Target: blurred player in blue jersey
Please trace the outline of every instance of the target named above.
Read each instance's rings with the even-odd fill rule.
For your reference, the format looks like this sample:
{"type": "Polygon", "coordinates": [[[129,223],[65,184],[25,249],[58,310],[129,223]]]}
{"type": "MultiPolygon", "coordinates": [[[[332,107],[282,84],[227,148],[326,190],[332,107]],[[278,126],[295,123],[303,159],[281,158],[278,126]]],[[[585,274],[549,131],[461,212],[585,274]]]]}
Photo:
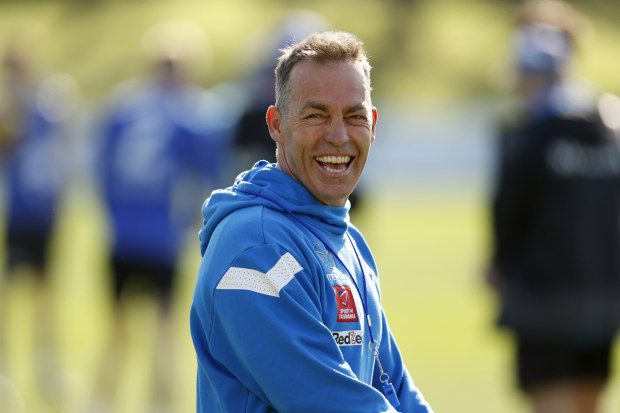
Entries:
{"type": "Polygon", "coordinates": [[[76,82],[70,75],[57,73],[41,76],[37,73],[37,64],[33,45],[27,41],[33,41],[31,32],[19,30],[19,36],[9,42],[2,61],[4,75],[0,103],[0,169],[3,180],[3,254],[5,274],[0,278],[0,372],[11,367],[8,359],[4,367],[2,350],[7,340],[12,340],[5,329],[9,316],[10,293],[17,282],[24,280],[23,276],[31,276],[34,281],[33,303],[35,320],[31,325],[30,320],[19,320],[25,325],[34,327],[35,353],[34,363],[40,384],[46,387],[42,390],[56,392],[56,374],[59,367],[55,349],[54,315],[53,295],[50,276],[51,249],[66,186],[68,169],[71,159],[67,140],[69,123],[77,107],[78,91],[76,82]]]}
{"type": "Polygon", "coordinates": [[[195,48],[207,47],[198,27],[187,22],[163,22],[146,33],[145,44],[152,51],[152,76],[122,84],[109,103],[101,128],[100,164],[101,194],[108,213],[110,226],[110,261],[116,305],[115,324],[108,355],[103,362],[101,378],[102,399],[112,399],[119,368],[114,351],[122,351],[126,344],[126,300],[145,293],[157,299],[159,309],[154,402],[164,407],[169,404],[174,364],[173,334],[170,316],[175,284],[175,275],[179,268],[180,251],[189,230],[194,231],[200,215],[195,212],[195,201],[204,197],[206,190],[217,183],[223,166],[228,162],[228,134],[222,114],[218,112],[217,98],[201,87],[189,82],[186,70],[195,48]]]}

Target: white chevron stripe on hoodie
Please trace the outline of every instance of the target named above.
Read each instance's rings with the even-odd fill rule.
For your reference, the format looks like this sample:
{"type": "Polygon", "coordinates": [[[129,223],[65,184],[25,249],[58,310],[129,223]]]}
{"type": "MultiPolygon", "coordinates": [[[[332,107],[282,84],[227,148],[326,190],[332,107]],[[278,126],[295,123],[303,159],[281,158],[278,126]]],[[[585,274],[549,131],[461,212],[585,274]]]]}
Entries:
{"type": "Polygon", "coordinates": [[[270,296],[279,297],[280,290],[290,282],[299,271],[304,270],[301,266],[290,253],[285,253],[278,261],[266,274],[256,270],[237,267],[230,267],[224,275],[215,289],[226,289],[247,290],[270,296]]]}

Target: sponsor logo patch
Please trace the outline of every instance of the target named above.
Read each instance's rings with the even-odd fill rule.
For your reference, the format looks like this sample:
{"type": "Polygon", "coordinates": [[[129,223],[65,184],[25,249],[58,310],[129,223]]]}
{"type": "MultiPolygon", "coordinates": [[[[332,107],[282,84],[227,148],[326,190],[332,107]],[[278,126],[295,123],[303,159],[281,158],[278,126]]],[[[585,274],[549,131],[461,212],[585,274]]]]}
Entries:
{"type": "Polygon", "coordinates": [[[349,286],[343,285],[338,286],[333,286],[336,298],[338,315],[337,316],[337,322],[358,322],[358,315],[353,294],[349,286]]]}
{"type": "Polygon", "coordinates": [[[362,345],[363,341],[363,334],[362,330],[353,330],[349,331],[333,331],[332,334],[337,345],[340,346],[349,346],[362,345]]]}
{"type": "Polygon", "coordinates": [[[333,254],[322,244],[322,243],[318,242],[314,245],[314,249],[326,267],[332,270],[336,268],[336,260],[333,254]]]}
{"type": "Polygon", "coordinates": [[[330,283],[336,283],[345,284],[350,279],[347,275],[342,273],[337,270],[334,270],[334,272],[327,274],[326,273],[326,277],[330,283]]]}

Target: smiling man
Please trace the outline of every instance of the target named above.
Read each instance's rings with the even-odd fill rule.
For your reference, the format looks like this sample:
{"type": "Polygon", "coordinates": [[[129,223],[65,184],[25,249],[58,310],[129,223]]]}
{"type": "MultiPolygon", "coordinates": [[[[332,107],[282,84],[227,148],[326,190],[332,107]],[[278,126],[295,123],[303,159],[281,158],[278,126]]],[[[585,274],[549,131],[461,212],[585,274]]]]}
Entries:
{"type": "Polygon", "coordinates": [[[277,67],[281,81],[289,83],[277,89],[277,106],[271,106],[266,114],[271,136],[277,144],[277,155],[278,167],[301,183],[322,203],[334,206],[344,206],[348,197],[356,186],[365,164],[371,144],[374,140],[377,112],[371,104],[369,70],[362,61],[330,61],[302,60],[298,57],[292,57],[289,66],[293,64],[292,70],[284,64],[277,67]]]}
{"type": "Polygon", "coordinates": [[[360,41],[350,33],[328,32],[313,35],[283,50],[276,71],[276,104],[267,109],[267,127],[277,146],[276,165],[262,161],[236,179],[232,187],[214,192],[203,206],[204,226],[199,235],[203,257],[196,283],[190,321],[198,361],[197,412],[389,412],[432,412],[405,367],[381,305],[377,266],[363,237],[350,222],[348,198],[358,182],[376,134],[377,111],[371,104],[370,67],[360,41]]]}

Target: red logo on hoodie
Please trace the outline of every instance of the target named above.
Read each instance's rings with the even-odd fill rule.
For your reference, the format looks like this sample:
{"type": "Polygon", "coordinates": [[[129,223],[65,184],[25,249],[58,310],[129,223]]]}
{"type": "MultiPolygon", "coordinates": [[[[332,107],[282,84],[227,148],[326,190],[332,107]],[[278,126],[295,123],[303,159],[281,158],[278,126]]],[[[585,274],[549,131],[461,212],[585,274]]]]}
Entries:
{"type": "Polygon", "coordinates": [[[353,294],[349,286],[333,286],[335,293],[336,300],[338,308],[338,313],[337,322],[358,322],[358,315],[353,294]]]}

